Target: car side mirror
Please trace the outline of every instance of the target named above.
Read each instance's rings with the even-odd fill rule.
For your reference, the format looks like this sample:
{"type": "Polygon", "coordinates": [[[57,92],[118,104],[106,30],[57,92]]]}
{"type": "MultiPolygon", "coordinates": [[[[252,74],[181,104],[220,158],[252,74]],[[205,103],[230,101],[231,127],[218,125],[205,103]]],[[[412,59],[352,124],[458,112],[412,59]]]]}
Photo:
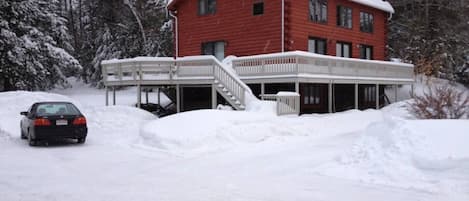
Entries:
{"type": "Polygon", "coordinates": [[[20,112],[21,115],[26,116],[28,115],[28,112],[20,112]]]}

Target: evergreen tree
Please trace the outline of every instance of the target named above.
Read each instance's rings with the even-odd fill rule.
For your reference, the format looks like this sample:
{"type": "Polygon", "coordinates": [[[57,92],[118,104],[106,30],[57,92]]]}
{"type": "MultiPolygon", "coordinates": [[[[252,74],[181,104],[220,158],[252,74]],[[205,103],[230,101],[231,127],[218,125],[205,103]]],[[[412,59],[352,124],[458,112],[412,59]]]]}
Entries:
{"type": "Polygon", "coordinates": [[[58,15],[58,1],[54,0],[17,0],[11,1],[0,0],[0,79],[3,85],[3,90],[14,90],[18,89],[29,90],[41,90],[53,88],[57,85],[65,87],[69,85],[67,84],[66,77],[76,74],[81,68],[79,62],[72,56],[67,51],[73,51],[73,47],[69,42],[70,38],[66,24],[66,20],[58,15]]]}
{"type": "Polygon", "coordinates": [[[462,73],[469,51],[469,3],[465,0],[456,1],[446,0],[417,0],[413,1],[401,0],[390,0],[396,11],[390,24],[389,40],[391,57],[396,57],[415,64],[417,73],[421,73],[451,80],[463,82],[466,78],[467,74],[462,73]]]}

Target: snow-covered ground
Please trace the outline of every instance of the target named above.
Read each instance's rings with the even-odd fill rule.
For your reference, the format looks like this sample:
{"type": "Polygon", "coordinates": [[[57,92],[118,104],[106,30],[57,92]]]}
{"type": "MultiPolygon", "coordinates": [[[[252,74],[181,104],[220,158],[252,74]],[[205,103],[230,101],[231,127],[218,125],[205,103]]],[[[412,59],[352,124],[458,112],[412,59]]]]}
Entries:
{"type": "MultiPolygon", "coordinates": [[[[398,102],[381,110],[351,111],[333,114],[278,117],[268,112],[269,105],[262,108],[260,102],[256,111],[244,111],[201,110],[183,113],[159,119],[148,113],[130,106],[136,101],[135,89],[119,90],[117,102],[122,106],[104,106],[104,91],[90,88],[80,83],[73,83],[74,89],[55,90],[51,93],[23,91],[0,93],[0,201],[66,200],[70,201],[135,200],[189,201],[196,200],[267,201],[303,200],[469,200],[469,120],[412,120],[403,106],[405,102],[398,102]],[[30,147],[19,136],[19,112],[26,110],[34,102],[43,100],[66,100],[74,102],[88,118],[89,134],[86,144],[54,143],[47,147],[30,147]]],[[[399,90],[399,98],[405,97],[407,88],[399,90]]]]}

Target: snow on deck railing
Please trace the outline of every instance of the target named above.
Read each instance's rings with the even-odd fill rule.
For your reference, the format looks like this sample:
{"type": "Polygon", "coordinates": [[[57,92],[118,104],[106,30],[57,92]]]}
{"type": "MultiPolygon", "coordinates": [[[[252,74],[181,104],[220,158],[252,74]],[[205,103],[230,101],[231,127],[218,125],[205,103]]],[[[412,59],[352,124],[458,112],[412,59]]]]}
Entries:
{"type": "Polygon", "coordinates": [[[295,92],[285,92],[281,91],[276,94],[262,94],[260,95],[263,101],[264,100],[276,101],[276,109],[277,115],[281,116],[282,115],[288,115],[292,114],[299,115],[300,111],[300,94],[295,92]]]}
{"type": "Polygon", "coordinates": [[[338,57],[311,53],[299,51],[293,51],[295,52],[278,53],[252,56],[233,58],[233,67],[241,77],[255,77],[285,75],[293,75],[298,76],[311,75],[327,77],[346,77],[356,79],[380,79],[393,80],[407,82],[412,82],[414,79],[413,65],[401,63],[381,61],[338,57]]]}
{"type": "Polygon", "coordinates": [[[200,56],[193,56],[183,57],[175,59],[171,57],[138,57],[130,59],[115,59],[102,61],[102,69],[103,81],[106,86],[110,84],[125,85],[138,85],[148,81],[176,81],[184,79],[195,79],[216,80],[226,88],[244,107],[246,93],[252,93],[250,89],[245,83],[241,81],[233,70],[218,61],[214,56],[208,55],[202,55],[200,56]]]}

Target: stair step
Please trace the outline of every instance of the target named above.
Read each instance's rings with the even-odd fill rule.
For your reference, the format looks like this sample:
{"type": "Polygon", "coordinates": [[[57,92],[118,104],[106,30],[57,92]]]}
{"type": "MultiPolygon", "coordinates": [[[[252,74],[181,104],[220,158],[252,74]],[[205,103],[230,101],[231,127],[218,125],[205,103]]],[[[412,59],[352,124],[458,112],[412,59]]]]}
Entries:
{"type": "Polygon", "coordinates": [[[222,84],[218,84],[219,89],[220,88],[223,88],[225,86],[222,84]]]}
{"type": "Polygon", "coordinates": [[[231,97],[230,99],[232,100],[236,100],[236,97],[232,96],[231,97]]]}
{"type": "Polygon", "coordinates": [[[217,84],[220,82],[218,80],[214,80],[214,83],[217,84]]]}
{"type": "Polygon", "coordinates": [[[227,88],[223,88],[222,91],[224,92],[228,92],[228,89],[227,88]]]}
{"type": "Polygon", "coordinates": [[[244,105],[240,105],[239,108],[241,109],[245,109],[245,106],[244,105]]]}
{"type": "Polygon", "coordinates": [[[225,93],[229,96],[233,96],[231,92],[229,92],[225,93]]]}
{"type": "Polygon", "coordinates": [[[236,101],[235,104],[240,105],[241,105],[240,101],[236,101]]]}

